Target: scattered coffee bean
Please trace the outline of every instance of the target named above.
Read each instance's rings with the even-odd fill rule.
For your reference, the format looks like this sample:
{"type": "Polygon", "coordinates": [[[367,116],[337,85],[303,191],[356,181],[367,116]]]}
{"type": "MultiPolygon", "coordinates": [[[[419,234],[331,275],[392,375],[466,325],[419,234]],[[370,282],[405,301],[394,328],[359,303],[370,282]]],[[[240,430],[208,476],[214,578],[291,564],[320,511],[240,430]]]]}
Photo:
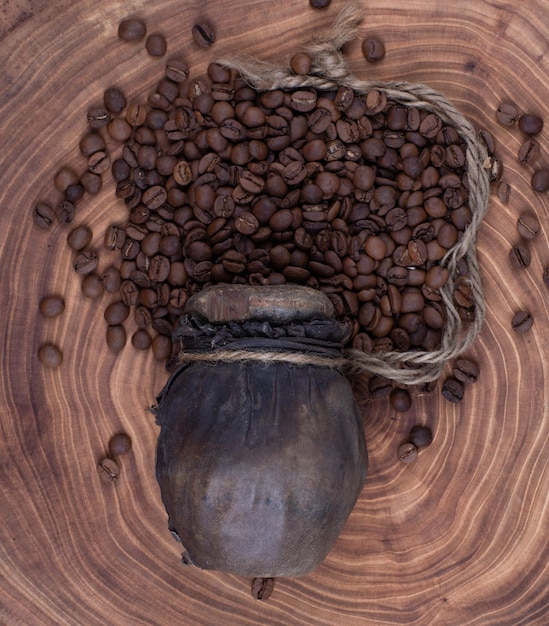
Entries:
{"type": "Polygon", "coordinates": [[[59,367],[62,363],[63,359],[63,355],[61,350],[57,346],[53,344],[46,343],[40,346],[38,353],[38,358],[41,363],[45,366],[51,368],[55,368],[59,367]]]}
{"type": "Polygon", "coordinates": [[[112,456],[117,456],[121,455],[126,454],[131,450],[132,444],[131,438],[125,433],[117,433],[111,437],[108,444],[109,454],[112,456]]]}
{"type": "Polygon", "coordinates": [[[507,182],[501,181],[497,187],[497,195],[500,201],[504,204],[508,204],[511,190],[510,186],[507,182]]]}
{"type": "Polygon", "coordinates": [[[56,221],[57,217],[56,211],[47,203],[43,202],[37,202],[34,207],[33,212],[33,221],[38,227],[42,229],[46,229],[50,228],[52,224],[56,221]]]}
{"type": "Polygon", "coordinates": [[[395,411],[399,412],[403,412],[407,411],[410,407],[412,403],[410,392],[406,389],[396,388],[391,391],[390,396],[390,401],[391,405],[395,411]]]}
{"type": "Polygon", "coordinates": [[[513,317],[511,323],[513,330],[518,333],[524,333],[531,329],[534,321],[532,316],[529,311],[518,311],[513,317]]]}
{"type": "Polygon", "coordinates": [[[463,399],[464,395],[464,388],[462,382],[461,382],[455,378],[449,377],[451,378],[446,379],[442,387],[442,394],[445,399],[453,403],[458,403],[463,399]]]}
{"type": "Polygon", "coordinates": [[[533,114],[525,114],[520,117],[518,123],[519,129],[526,134],[531,135],[537,135],[542,131],[543,127],[543,119],[537,115],[533,114]]]}
{"type": "Polygon", "coordinates": [[[97,268],[98,262],[98,257],[96,253],[92,251],[86,252],[81,252],[74,257],[73,263],[73,267],[77,274],[84,275],[88,274],[92,272],[97,268]]]}
{"type": "Polygon", "coordinates": [[[477,382],[479,374],[479,367],[475,362],[469,359],[460,358],[455,361],[453,368],[453,376],[459,381],[465,383],[473,383],[477,382]]]}
{"type": "Polygon", "coordinates": [[[162,34],[158,33],[153,33],[147,37],[146,44],[146,49],[150,56],[157,57],[161,57],[165,55],[167,50],[167,42],[165,38],[162,34]]]}
{"type": "Polygon", "coordinates": [[[526,165],[531,163],[535,161],[539,155],[540,151],[539,145],[537,141],[530,138],[525,141],[521,146],[518,153],[518,158],[521,164],[526,165]]]}
{"type": "Polygon", "coordinates": [[[304,75],[308,74],[311,68],[311,58],[307,53],[298,52],[292,56],[289,63],[290,67],[294,73],[300,75],[304,75]]]}
{"type": "Polygon", "coordinates": [[[410,463],[416,460],[417,456],[417,449],[415,445],[410,442],[406,442],[399,446],[398,451],[398,459],[404,463],[410,463]]]}
{"type": "Polygon", "coordinates": [[[111,351],[117,353],[121,351],[124,347],[126,343],[126,331],[122,325],[112,325],[107,327],[106,338],[107,345],[111,351]]]}
{"type": "Polygon", "coordinates": [[[520,114],[518,110],[514,104],[506,102],[500,104],[497,110],[496,114],[496,118],[501,125],[510,126],[516,123],[520,116],[520,114]]]}
{"type": "Polygon", "coordinates": [[[215,31],[212,25],[207,21],[201,21],[200,23],[196,23],[192,28],[192,35],[194,40],[200,47],[207,48],[211,46],[215,42],[216,36],[215,31]]]}
{"type": "Polygon", "coordinates": [[[67,237],[67,243],[73,250],[78,252],[84,249],[91,242],[92,238],[92,231],[86,225],[82,225],[71,230],[67,237]]]}
{"type": "Polygon", "coordinates": [[[95,129],[99,129],[104,127],[108,125],[111,120],[111,116],[109,112],[106,108],[102,107],[93,107],[88,110],[87,115],[87,120],[90,128],[95,129]]]}
{"type": "Polygon", "coordinates": [[[382,60],[385,56],[385,47],[383,43],[379,38],[374,36],[371,36],[364,39],[362,43],[362,50],[363,54],[367,61],[372,62],[376,62],[382,60]]]}
{"type": "Polygon", "coordinates": [[[50,318],[56,317],[64,312],[65,306],[64,299],[59,296],[51,295],[53,296],[47,296],[42,299],[39,304],[39,310],[41,315],[45,317],[50,318]]]}
{"type": "Polygon", "coordinates": [[[531,261],[531,255],[529,249],[525,245],[519,244],[510,250],[509,257],[511,264],[514,269],[521,269],[525,268],[529,266],[531,261]]]}
{"type": "Polygon", "coordinates": [[[81,284],[81,289],[84,296],[90,299],[95,300],[99,298],[104,292],[104,285],[102,280],[96,273],[91,273],[83,277],[81,284]]]}
{"type": "Polygon", "coordinates": [[[118,35],[120,39],[127,42],[134,41],[138,41],[143,39],[146,33],[146,25],[142,20],[135,18],[129,18],[121,21],[118,27],[118,35]]]}
{"type": "Polygon", "coordinates": [[[331,0],[309,0],[309,3],[312,8],[317,9],[322,9],[326,8],[331,4],[331,0]]]}
{"type": "Polygon", "coordinates": [[[540,225],[539,221],[536,216],[529,213],[524,213],[517,219],[517,228],[520,235],[527,239],[531,239],[535,238],[538,233],[540,229],[540,225]]]}
{"type": "Polygon", "coordinates": [[[534,191],[542,193],[549,190],[549,170],[545,169],[539,169],[534,172],[531,179],[531,185],[534,191]]]}
{"type": "MultiPolygon", "coordinates": [[[[114,114],[120,114],[125,108],[127,104],[126,98],[123,92],[119,88],[111,87],[106,89],[103,97],[105,106],[108,111],[114,114]]],[[[100,151],[104,148],[99,148],[100,151]]]]}
{"type": "Polygon", "coordinates": [[[100,459],[97,465],[97,470],[100,477],[103,481],[111,483],[116,481],[119,477],[120,473],[120,469],[118,464],[113,460],[107,457],[100,459]]]}
{"type": "Polygon", "coordinates": [[[116,326],[121,324],[128,318],[130,310],[128,306],[124,302],[120,301],[115,301],[108,305],[104,312],[104,318],[107,323],[112,326],[116,326]]]}
{"type": "Polygon", "coordinates": [[[131,340],[132,344],[136,349],[141,350],[147,350],[151,347],[152,339],[149,333],[144,329],[138,329],[132,336],[131,340]]]}
{"type": "Polygon", "coordinates": [[[409,438],[411,443],[417,448],[427,447],[432,443],[433,437],[431,429],[429,427],[420,425],[416,425],[411,429],[409,438]]]}
{"type": "Polygon", "coordinates": [[[254,578],[251,591],[253,598],[264,601],[268,600],[272,594],[274,587],[274,578],[254,578]]]}

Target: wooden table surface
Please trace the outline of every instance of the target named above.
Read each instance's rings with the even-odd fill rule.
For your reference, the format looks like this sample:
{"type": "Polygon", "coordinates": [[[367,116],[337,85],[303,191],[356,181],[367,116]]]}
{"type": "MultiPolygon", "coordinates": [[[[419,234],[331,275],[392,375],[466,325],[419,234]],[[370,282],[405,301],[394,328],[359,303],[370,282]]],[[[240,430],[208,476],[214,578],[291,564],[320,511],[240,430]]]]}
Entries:
{"type": "MultiPolygon", "coordinates": [[[[110,85],[119,85],[131,101],[144,101],[162,75],[165,61],[148,57],[143,44],[122,45],[117,36],[118,21],[135,13],[168,38],[169,53],[182,52],[197,78],[216,55],[235,51],[282,63],[318,29],[329,26],[343,2],[335,0],[327,10],[312,10],[306,0],[156,0],[3,0],[0,5],[0,212],[2,365],[0,383],[0,624],[171,625],[381,625],[546,625],[549,601],[549,549],[548,290],[541,277],[549,262],[549,209],[547,195],[533,192],[529,183],[534,166],[520,166],[516,156],[522,139],[518,129],[499,126],[494,115],[500,101],[511,100],[523,111],[546,115],[549,98],[549,1],[508,2],[488,0],[381,2],[362,1],[366,14],[359,37],[373,32],[386,42],[386,59],[375,65],[364,62],[358,38],[346,50],[352,70],[358,77],[423,82],[443,92],[476,126],[493,132],[511,191],[510,203],[503,205],[494,194],[477,242],[488,311],[483,331],[469,353],[482,367],[478,384],[467,387],[464,402],[450,405],[440,394],[440,385],[430,394],[415,392],[411,410],[397,415],[384,400],[370,400],[363,384],[356,385],[370,454],[370,468],[364,490],[337,544],[319,569],[300,579],[278,579],[271,599],[262,603],[251,598],[249,579],[183,567],[179,548],[168,532],[153,469],[157,426],[146,410],[168,377],[164,368],[129,344],[117,358],[105,348],[103,311],[109,297],[94,303],[82,297],[62,225],[41,232],[30,218],[36,199],[54,200],[52,177],[62,164],[84,165],[77,146],[86,126],[86,112],[110,85]],[[542,230],[531,245],[532,265],[519,273],[510,269],[507,252],[518,239],[516,219],[525,208],[538,214],[542,230]],[[100,482],[95,468],[112,434],[123,429],[133,438],[133,451],[121,459],[122,474],[115,485],[100,482]],[[396,459],[396,449],[415,422],[431,424],[435,442],[407,466],[396,459]],[[208,16],[217,28],[217,43],[207,51],[196,48],[189,31],[198,16],[208,16]],[[52,370],[39,365],[36,349],[44,341],[57,342],[65,352],[63,366],[52,370]],[[47,320],[38,316],[39,299],[54,292],[65,297],[64,315],[47,320]],[[510,320],[517,309],[529,309],[536,318],[532,330],[522,336],[510,330],[510,320]]],[[[88,223],[100,247],[106,226],[125,215],[110,180],[99,195],[82,202],[75,223],[88,223]]],[[[549,164],[549,123],[539,137],[541,152],[537,165],[549,164]]]]}

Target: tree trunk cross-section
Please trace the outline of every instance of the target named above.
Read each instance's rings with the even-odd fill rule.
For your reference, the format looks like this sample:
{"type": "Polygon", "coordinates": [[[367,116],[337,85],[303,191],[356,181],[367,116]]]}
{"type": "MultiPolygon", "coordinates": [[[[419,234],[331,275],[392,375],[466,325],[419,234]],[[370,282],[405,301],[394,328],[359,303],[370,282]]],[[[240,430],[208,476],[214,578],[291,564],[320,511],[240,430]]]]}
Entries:
{"type": "MultiPolygon", "coordinates": [[[[53,176],[62,164],[85,166],[77,145],[86,128],[86,113],[109,86],[118,85],[131,101],[144,101],[163,74],[165,60],[148,57],[143,43],[123,44],[117,37],[117,24],[131,12],[168,39],[168,55],[179,51],[189,63],[193,77],[200,77],[217,54],[239,53],[283,63],[316,31],[329,26],[344,2],[336,0],[325,10],[311,9],[307,0],[112,2],[108,0],[1,1],[0,5],[0,213],[2,362],[0,396],[0,623],[12,625],[139,624],[255,625],[539,625],[546,623],[549,603],[549,546],[548,291],[541,277],[549,262],[549,207],[547,195],[535,193],[529,185],[533,169],[549,163],[549,122],[538,138],[542,153],[534,165],[522,166],[516,156],[523,139],[518,128],[500,126],[494,116],[500,101],[513,101],[521,111],[546,116],[549,99],[549,0],[518,2],[413,0],[409,2],[362,2],[366,15],[357,39],[345,51],[357,77],[422,82],[444,93],[476,126],[493,132],[511,194],[506,206],[494,194],[477,242],[487,306],[486,324],[468,355],[480,364],[479,383],[467,386],[463,403],[452,405],[441,396],[439,383],[429,394],[416,389],[411,410],[395,414],[386,399],[372,400],[362,379],[354,385],[363,416],[370,461],[366,485],[336,545],[322,565],[304,578],[277,580],[271,599],[261,603],[251,598],[251,580],[183,566],[179,547],[170,536],[153,469],[157,427],[147,410],[168,377],[150,353],[137,352],[129,344],[117,358],[106,349],[103,314],[106,298],[93,303],[82,296],[63,228],[58,224],[45,233],[32,224],[31,211],[36,199],[53,200],[53,176]],[[520,272],[511,269],[507,252],[519,239],[515,221],[525,208],[538,214],[542,232],[531,242],[532,264],[520,272]],[[123,430],[132,437],[132,451],[120,458],[121,476],[115,484],[100,482],[96,469],[112,434],[123,430]],[[430,425],[435,439],[411,465],[398,462],[396,451],[416,422],[430,425]],[[192,42],[191,27],[198,17],[208,17],[217,30],[216,44],[205,51],[192,42]],[[368,65],[360,51],[360,36],[377,35],[385,42],[386,59],[368,65]],[[61,345],[65,359],[58,369],[45,369],[37,360],[38,347],[47,340],[61,345]],[[41,297],[62,294],[67,308],[61,316],[48,320],[37,313],[41,297]],[[511,329],[511,318],[520,308],[532,311],[534,327],[522,336],[511,329]]],[[[107,225],[125,216],[109,175],[100,193],[81,204],[75,223],[87,223],[99,248],[107,225]]]]}

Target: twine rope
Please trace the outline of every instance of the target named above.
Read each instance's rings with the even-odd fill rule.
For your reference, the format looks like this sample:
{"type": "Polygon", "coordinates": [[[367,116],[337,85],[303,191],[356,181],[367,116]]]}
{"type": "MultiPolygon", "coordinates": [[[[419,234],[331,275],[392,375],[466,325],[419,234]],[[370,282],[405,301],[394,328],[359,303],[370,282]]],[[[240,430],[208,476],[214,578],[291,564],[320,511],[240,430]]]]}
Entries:
{"type": "MultiPolygon", "coordinates": [[[[352,348],[345,351],[345,369],[347,374],[357,374],[365,371],[408,385],[425,383],[438,379],[446,363],[461,354],[472,344],[481,328],[485,317],[485,305],[476,250],[476,235],[488,207],[489,189],[488,174],[483,165],[487,155],[471,123],[439,92],[423,84],[398,81],[361,80],[353,76],[341,49],[356,36],[364,13],[358,5],[350,4],[341,10],[330,28],[320,33],[302,49],[311,57],[311,69],[308,75],[296,75],[289,69],[253,58],[227,56],[217,61],[221,64],[237,71],[255,90],[262,91],[278,89],[291,90],[310,87],[319,90],[336,90],[343,85],[362,95],[374,89],[384,93],[388,99],[405,106],[414,107],[435,113],[446,123],[454,127],[466,144],[466,161],[469,192],[469,208],[473,218],[460,239],[439,262],[449,270],[450,278],[440,292],[446,310],[447,318],[439,349],[431,351],[419,351],[368,353],[352,348]],[[453,300],[457,262],[464,257],[468,267],[468,281],[475,313],[474,320],[465,327],[453,300]]],[[[258,360],[253,352],[245,357],[258,360]]]]}
{"type": "Polygon", "coordinates": [[[324,357],[304,352],[278,351],[265,351],[257,352],[250,350],[217,350],[212,352],[205,352],[195,353],[182,351],[178,358],[180,364],[196,362],[204,362],[215,363],[219,362],[230,363],[245,361],[251,361],[268,363],[273,362],[283,362],[298,366],[315,366],[336,369],[344,369],[347,360],[343,357],[337,358],[324,357]]]}

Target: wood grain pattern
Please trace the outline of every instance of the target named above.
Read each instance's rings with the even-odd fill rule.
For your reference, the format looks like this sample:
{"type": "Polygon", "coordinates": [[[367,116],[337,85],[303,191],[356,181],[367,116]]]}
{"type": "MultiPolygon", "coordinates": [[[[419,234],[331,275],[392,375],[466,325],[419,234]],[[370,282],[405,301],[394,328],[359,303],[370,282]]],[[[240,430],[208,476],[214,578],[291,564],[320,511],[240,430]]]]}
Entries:
{"type": "MultiPolygon", "coordinates": [[[[170,52],[181,51],[199,77],[213,56],[235,51],[283,62],[317,29],[329,25],[342,2],[335,0],[327,11],[313,11],[306,1],[161,1],[59,0],[52,1],[6,0],[0,6],[0,199],[2,372],[0,378],[0,624],[308,625],[429,624],[533,625],[546,623],[549,600],[549,529],[548,292],[542,281],[543,268],[549,265],[549,208],[547,196],[533,193],[528,183],[533,169],[518,164],[519,131],[497,125],[494,115],[500,100],[511,99],[523,110],[547,115],[549,60],[549,1],[531,0],[526,3],[467,0],[457,3],[426,0],[375,3],[363,0],[367,17],[360,32],[381,35],[388,53],[382,64],[366,65],[357,39],[346,52],[357,76],[420,81],[440,90],[479,126],[494,132],[512,191],[507,207],[493,197],[478,243],[488,310],[485,326],[471,353],[481,366],[481,376],[460,405],[449,405],[436,389],[428,395],[417,389],[411,410],[395,415],[384,400],[369,400],[363,379],[356,382],[370,455],[370,470],[364,490],[334,550],[315,572],[298,580],[278,580],[270,601],[263,603],[251,599],[248,579],[182,567],[178,547],[169,534],[153,471],[157,426],[146,411],[168,376],[150,356],[128,347],[116,358],[105,347],[103,311],[107,298],[95,304],[83,299],[61,225],[43,233],[31,224],[31,207],[37,198],[55,201],[51,179],[62,163],[84,165],[77,146],[85,128],[85,112],[111,84],[120,86],[131,100],[143,100],[161,76],[165,62],[149,58],[142,44],[121,45],[116,36],[118,22],[132,13],[144,17],[150,30],[166,34],[170,52]],[[543,229],[532,245],[532,266],[519,273],[511,272],[506,254],[518,238],[515,223],[520,212],[528,206],[538,214],[543,229]],[[134,441],[132,453],[121,459],[122,475],[115,485],[100,483],[95,467],[112,433],[127,431],[134,441]],[[416,421],[433,426],[435,440],[411,466],[398,463],[395,450],[416,421]],[[217,27],[218,41],[210,51],[198,50],[189,36],[194,18],[206,14],[217,27]],[[39,344],[53,340],[64,350],[64,363],[57,370],[45,370],[35,358],[39,344]],[[67,310],[60,318],[45,320],[38,315],[39,298],[54,292],[64,296],[67,310]],[[510,330],[510,319],[518,308],[528,308],[536,317],[533,329],[521,337],[510,330]]],[[[107,224],[125,216],[109,181],[98,196],[83,202],[75,223],[88,223],[99,247],[107,224]]],[[[539,137],[542,148],[539,164],[549,162],[549,131],[547,127],[539,137]]],[[[112,260],[102,255],[102,268],[112,260]]]]}

